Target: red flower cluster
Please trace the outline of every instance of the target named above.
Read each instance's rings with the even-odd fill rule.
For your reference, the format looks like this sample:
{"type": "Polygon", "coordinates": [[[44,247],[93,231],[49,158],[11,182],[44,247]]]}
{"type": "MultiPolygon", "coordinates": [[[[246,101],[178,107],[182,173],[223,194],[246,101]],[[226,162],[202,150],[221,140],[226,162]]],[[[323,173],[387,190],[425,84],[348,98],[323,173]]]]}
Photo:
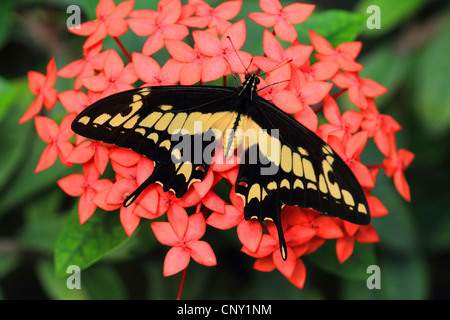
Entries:
{"type": "MultiPolygon", "coordinates": [[[[372,217],[388,214],[381,201],[370,195],[380,169],[393,178],[396,188],[405,199],[410,200],[409,188],[403,173],[415,156],[410,152],[396,147],[395,134],[401,127],[392,117],[378,113],[374,99],[387,91],[384,87],[369,79],[360,78],[359,73],[364,67],[355,61],[361,48],[361,42],[343,43],[336,48],[314,31],[309,32],[312,46],[299,43],[294,25],[306,20],[315,8],[312,4],[293,4],[283,8],[278,0],[259,0],[262,11],[249,14],[250,19],[266,28],[263,40],[264,57],[241,51],[246,39],[246,21],[230,22],[241,10],[242,1],[226,1],[214,9],[202,0],[190,0],[186,6],[179,0],[160,0],[157,10],[133,10],[134,0],[124,1],[116,6],[112,0],[100,0],[96,11],[97,19],[68,30],[76,34],[88,37],[83,47],[83,58],[73,62],[57,71],[54,59],[48,64],[47,75],[29,71],[30,89],[37,97],[20,121],[24,122],[34,118],[38,135],[48,144],[36,168],[36,173],[49,167],[59,158],[64,165],[82,164],[84,174],[73,174],[58,181],[59,186],[70,196],[79,197],[79,223],[84,223],[99,207],[105,210],[120,210],[120,220],[127,234],[132,235],[142,218],[153,219],[167,213],[167,222],[151,222],[151,228],[160,242],[171,247],[165,259],[164,275],[169,276],[186,268],[191,257],[198,263],[210,266],[217,264],[210,244],[200,240],[208,225],[221,229],[236,228],[243,252],[257,259],[253,268],[262,271],[271,271],[276,268],[296,286],[303,287],[306,273],[301,257],[315,251],[328,239],[337,239],[336,251],[339,261],[344,261],[352,254],[354,241],[366,243],[379,241],[377,234],[372,225],[360,226],[307,209],[285,206],[281,214],[288,252],[286,262],[281,258],[276,229],[272,223],[262,224],[254,220],[244,220],[242,200],[233,192],[239,166],[216,161],[203,181],[195,183],[183,197],[178,199],[170,192],[164,192],[160,186],[150,186],[129,208],[121,206],[128,195],[152,173],[153,162],[129,150],[96,141],[87,141],[71,132],[70,125],[75,116],[87,106],[106,96],[129,89],[139,80],[150,86],[181,84],[190,85],[216,80],[232,73],[245,74],[245,66],[251,65],[250,70],[263,70],[267,74],[260,84],[260,88],[267,86],[260,94],[320,136],[337,152],[352,170],[366,193],[372,217]],[[368,165],[361,163],[361,155],[369,138],[373,138],[384,158],[383,163],[368,165]],[[128,53],[118,38],[128,31],[128,26],[135,35],[147,38],[141,52],[128,53]],[[43,105],[50,111],[58,100],[68,112],[59,126],[50,118],[38,116],[43,105]],[[221,178],[229,181],[231,203],[224,202],[213,190],[221,178]],[[74,78],[74,90],[57,93],[53,87],[58,77],[74,78]],[[129,61],[125,63],[114,49],[102,50],[102,40],[108,36],[113,37],[129,61]],[[346,92],[355,109],[341,114],[336,98],[346,92]],[[150,56],[165,46],[172,57],[161,66],[150,56]],[[109,163],[116,177],[101,178],[109,163]],[[193,48],[182,41],[191,31],[195,44],[193,48]],[[319,124],[316,113],[322,110],[329,123],[319,124]],[[197,212],[189,216],[185,208],[194,206],[197,212]],[[291,44],[284,50],[279,39],[291,44]],[[312,53],[318,61],[311,64],[312,53]],[[334,96],[330,93],[334,88],[338,91],[334,96]]],[[[216,159],[224,156],[217,151],[216,159]]]]}

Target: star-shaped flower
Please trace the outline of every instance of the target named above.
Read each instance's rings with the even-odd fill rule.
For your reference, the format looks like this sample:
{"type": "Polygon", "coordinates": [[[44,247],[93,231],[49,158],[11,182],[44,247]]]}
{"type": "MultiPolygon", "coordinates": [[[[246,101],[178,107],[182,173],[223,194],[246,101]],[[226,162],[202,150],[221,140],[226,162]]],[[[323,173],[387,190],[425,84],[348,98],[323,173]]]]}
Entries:
{"type": "Polygon", "coordinates": [[[260,0],[260,7],[265,12],[253,12],[248,15],[248,17],[257,23],[267,28],[274,27],[275,34],[283,40],[291,43],[295,41],[297,37],[297,33],[293,25],[294,24],[298,24],[303,22],[310,16],[316,5],[308,4],[294,3],[283,8],[279,1],[280,0],[260,0]]]}
{"type": "Polygon", "coordinates": [[[74,133],[71,129],[71,124],[76,117],[76,113],[71,113],[64,117],[59,127],[55,121],[49,118],[41,116],[35,117],[35,121],[36,129],[38,134],[44,142],[48,143],[48,145],[44,150],[36,167],[35,172],[39,172],[46,169],[55,163],[58,156],[63,164],[67,166],[71,166],[71,163],[67,162],[67,158],[73,149],[73,145],[68,141],[73,137],[74,133]]]}
{"type": "Polygon", "coordinates": [[[52,87],[55,85],[57,76],[56,66],[54,58],[52,58],[47,66],[47,75],[45,76],[39,72],[31,71],[28,72],[28,79],[30,87],[31,92],[37,96],[29,108],[19,121],[20,124],[25,122],[33,118],[40,112],[43,104],[47,110],[51,110],[56,103],[57,99],[57,91],[52,87]]]}
{"type": "Polygon", "coordinates": [[[83,48],[88,48],[96,44],[107,36],[118,37],[124,34],[127,30],[128,26],[125,19],[131,11],[134,5],[134,0],[125,1],[116,6],[115,5],[113,0],[100,0],[100,1],[96,9],[96,15],[97,19],[93,21],[89,21],[68,29],[73,33],[82,36],[89,36],[83,46],[83,48]]]}
{"type": "Polygon", "coordinates": [[[177,227],[179,220],[175,220],[171,222],[152,222],[151,227],[158,241],[165,245],[173,247],[168,252],[165,259],[163,272],[164,276],[169,276],[177,273],[185,269],[188,265],[191,257],[197,263],[208,266],[214,266],[217,262],[213,251],[211,247],[207,242],[199,240],[204,234],[206,230],[206,224],[202,213],[199,212],[192,215],[181,220],[187,220],[187,223],[177,227]],[[181,234],[175,230],[182,228],[181,234]]]}
{"type": "Polygon", "coordinates": [[[82,224],[88,220],[96,210],[97,206],[94,202],[94,198],[97,193],[109,188],[112,186],[113,182],[107,179],[98,179],[100,175],[93,163],[88,163],[83,166],[83,174],[73,174],[59,180],[58,181],[58,185],[69,195],[75,197],[80,197],[78,209],[80,224],[82,224]]]}

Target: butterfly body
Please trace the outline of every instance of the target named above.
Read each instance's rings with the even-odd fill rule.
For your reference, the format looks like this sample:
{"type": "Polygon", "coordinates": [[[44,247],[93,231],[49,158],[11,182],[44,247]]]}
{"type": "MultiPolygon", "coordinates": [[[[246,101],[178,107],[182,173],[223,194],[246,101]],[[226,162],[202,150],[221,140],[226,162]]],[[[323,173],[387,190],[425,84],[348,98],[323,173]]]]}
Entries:
{"type": "Polygon", "coordinates": [[[369,224],[370,216],[366,198],[358,182],[348,166],[323,140],[274,105],[257,94],[258,77],[253,74],[247,74],[244,83],[238,88],[206,86],[168,86],[143,88],[122,92],[98,101],[80,113],[72,124],[72,130],[83,136],[133,150],[154,161],[155,168],[151,176],[129,196],[124,205],[129,206],[149,184],[156,183],[162,185],[164,191],[173,191],[177,197],[183,196],[194,182],[203,180],[209,170],[215,149],[223,148],[224,157],[228,159],[235,155],[240,159],[238,176],[235,185],[236,194],[242,198],[244,205],[244,215],[246,219],[256,218],[260,221],[271,220],[276,224],[279,236],[282,258],[286,258],[286,248],[281,221],[281,210],[284,205],[294,205],[317,210],[357,224],[369,224]]]}

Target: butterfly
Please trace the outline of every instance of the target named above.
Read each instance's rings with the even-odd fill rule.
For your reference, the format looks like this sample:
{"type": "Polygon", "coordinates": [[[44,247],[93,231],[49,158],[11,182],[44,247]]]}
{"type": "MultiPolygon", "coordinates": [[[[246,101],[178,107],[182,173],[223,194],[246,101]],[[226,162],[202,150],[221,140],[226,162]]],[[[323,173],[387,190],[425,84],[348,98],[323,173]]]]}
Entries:
{"type": "Polygon", "coordinates": [[[239,87],[207,86],[167,86],[145,87],[117,93],[96,102],[81,112],[72,123],[72,130],[82,136],[132,150],[154,161],[155,167],[151,175],[124,201],[124,206],[129,206],[142,192],[145,188],[154,183],[160,184],[164,191],[171,191],[178,197],[182,197],[193,183],[204,179],[210,167],[215,150],[222,150],[226,160],[238,153],[240,159],[235,191],[244,201],[244,219],[257,219],[261,221],[273,221],[277,229],[282,259],[286,259],[287,254],[281,219],[281,211],[285,205],[309,208],[361,225],[370,224],[370,214],[365,194],[351,170],[326,142],[269,101],[259,96],[256,88],[260,81],[256,74],[246,73],[244,82],[239,87]]]}

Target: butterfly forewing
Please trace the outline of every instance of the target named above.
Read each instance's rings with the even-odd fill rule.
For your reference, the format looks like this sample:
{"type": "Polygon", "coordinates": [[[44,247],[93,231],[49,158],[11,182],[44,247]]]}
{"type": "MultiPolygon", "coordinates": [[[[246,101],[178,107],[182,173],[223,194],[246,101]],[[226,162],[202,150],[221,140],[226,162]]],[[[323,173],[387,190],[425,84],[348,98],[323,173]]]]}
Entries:
{"type": "Polygon", "coordinates": [[[116,94],[96,102],[79,114],[72,124],[72,130],[83,136],[130,149],[149,158],[155,162],[155,169],[153,174],[138,191],[142,192],[143,187],[156,182],[163,186],[164,191],[174,191],[177,197],[182,197],[191,184],[196,181],[201,181],[206,176],[210,163],[208,157],[204,157],[206,148],[211,149],[221,138],[220,134],[233,117],[232,110],[225,108],[230,105],[236,94],[236,88],[167,86],[136,89],[116,94]],[[216,112],[218,105],[222,106],[222,112],[216,112]]]}

